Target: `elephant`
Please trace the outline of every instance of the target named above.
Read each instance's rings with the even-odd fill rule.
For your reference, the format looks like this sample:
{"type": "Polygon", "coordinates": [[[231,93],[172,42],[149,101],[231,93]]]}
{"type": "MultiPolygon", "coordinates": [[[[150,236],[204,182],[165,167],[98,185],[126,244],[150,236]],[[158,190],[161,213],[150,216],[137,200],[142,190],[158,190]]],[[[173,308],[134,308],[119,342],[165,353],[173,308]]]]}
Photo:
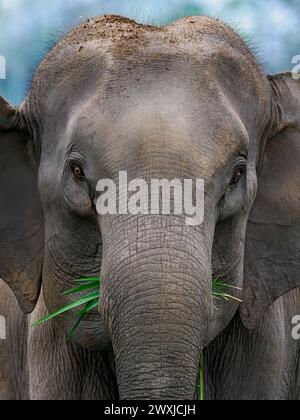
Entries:
{"type": "Polygon", "coordinates": [[[164,27],[147,26],[120,16],[107,15],[89,19],[62,38],[38,65],[25,101],[18,108],[11,105],[2,97],[0,101],[0,195],[0,276],[12,290],[26,318],[26,349],[27,393],[31,400],[115,399],[128,400],[198,400],[199,364],[203,357],[204,400],[296,400],[300,398],[299,343],[292,334],[292,320],[300,311],[300,82],[289,73],[266,76],[251,50],[234,30],[221,21],[204,16],[186,17],[164,27]],[[97,213],[98,183],[102,178],[116,181],[121,171],[126,171],[129,180],[176,179],[204,179],[204,221],[196,226],[187,225],[185,214],[97,213]],[[74,286],[74,279],[101,277],[100,304],[83,320],[71,341],[64,340],[75,319],[64,314],[35,329],[30,328],[33,323],[71,301],[64,293],[74,286]],[[217,299],[212,292],[214,278],[220,278],[231,289],[235,299],[217,299]]]}

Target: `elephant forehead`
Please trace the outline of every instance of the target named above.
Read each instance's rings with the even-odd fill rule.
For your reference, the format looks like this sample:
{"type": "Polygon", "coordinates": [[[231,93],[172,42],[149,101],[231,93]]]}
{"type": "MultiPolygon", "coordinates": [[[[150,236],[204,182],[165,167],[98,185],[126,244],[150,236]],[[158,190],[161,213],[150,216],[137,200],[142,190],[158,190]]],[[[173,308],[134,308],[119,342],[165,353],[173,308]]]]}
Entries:
{"type": "Polygon", "coordinates": [[[102,162],[102,166],[116,166],[119,170],[133,167],[144,167],[148,172],[150,167],[157,170],[164,168],[167,174],[173,168],[175,177],[178,173],[189,177],[205,173],[207,177],[211,176],[221,167],[226,164],[233,155],[243,151],[247,148],[249,140],[247,130],[234,108],[228,105],[227,99],[216,91],[213,97],[206,101],[193,93],[192,89],[187,89],[183,86],[160,85],[156,79],[155,88],[149,89],[144,87],[128,89],[121,96],[120,92],[110,95],[109,100],[102,100],[97,96],[81,107],[73,116],[69,123],[66,136],[69,142],[68,148],[79,143],[81,150],[87,150],[86,144],[102,162]]]}
{"type": "Polygon", "coordinates": [[[37,104],[43,125],[51,125],[46,132],[51,134],[51,141],[65,137],[70,144],[76,138],[85,143],[99,141],[104,155],[116,147],[123,158],[128,150],[147,150],[141,154],[149,157],[157,144],[184,156],[189,152],[201,167],[207,167],[208,174],[227,162],[230,156],[244,148],[248,141],[258,138],[257,132],[268,118],[267,104],[270,99],[270,89],[266,88],[267,81],[263,79],[253,58],[239,37],[225,25],[212,20],[196,18],[194,24],[187,19],[163,28],[157,28],[140,25],[128,20],[114,17],[95,19],[76,29],[57,45],[38,69],[30,98],[37,99],[31,102],[37,104]]]}
{"type": "Polygon", "coordinates": [[[105,16],[89,20],[72,31],[56,45],[39,66],[35,75],[32,90],[35,100],[42,108],[46,98],[53,91],[65,101],[77,93],[82,96],[89,90],[94,91],[101,85],[106,85],[110,88],[117,87],[120,76],[133,74],[131,82],[138,82],[133,79],[139,69],[144,75],[141,79],[165,71],[171,72],[169,79],[175,76],[180,84],[188,74],[194,80],[195,85],[203,78],[210,78],[235,93],[240,101],[244,99],[248,100],[247,109],[251,104],[263,102],[266,98],[266,81],[256,62],[254,57],[239,36],[226,25],[215,20],[202,17],[186,18],[166,27],[156,27],[138,24],[128,19],[112,16],[105,16]]]}

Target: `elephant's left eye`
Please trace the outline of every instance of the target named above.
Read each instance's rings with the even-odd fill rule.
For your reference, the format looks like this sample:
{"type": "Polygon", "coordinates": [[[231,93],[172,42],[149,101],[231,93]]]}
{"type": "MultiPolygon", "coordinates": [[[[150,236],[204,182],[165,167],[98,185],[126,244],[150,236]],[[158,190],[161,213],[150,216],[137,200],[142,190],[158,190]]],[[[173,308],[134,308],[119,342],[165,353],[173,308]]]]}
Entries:
{"type": "Polygon", "coordinates": [[[80,164],[76,162],[71,162],[70,165],[70,167],[74,176],[78,179],[82,181],[86,180],[85,179],[85,175],[83,170],[80,164]]]}
{"type": "Polygon", "coordinates": [[[231,185],[234,185],[238,184],[242,177],[245,171],[245,168],[238,168],[234,173],[231,180],[231,185]]]}

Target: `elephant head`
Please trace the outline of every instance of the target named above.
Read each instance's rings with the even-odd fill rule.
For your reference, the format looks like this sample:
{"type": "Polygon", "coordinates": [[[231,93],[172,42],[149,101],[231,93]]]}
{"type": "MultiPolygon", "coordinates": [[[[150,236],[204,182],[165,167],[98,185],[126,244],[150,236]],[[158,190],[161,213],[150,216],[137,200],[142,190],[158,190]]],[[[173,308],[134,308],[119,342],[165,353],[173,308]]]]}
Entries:
{"type": "MultiPolygon", "coordinates": [[[[193,397],[201,350],[226,328],[238,311],[246,328],[256,327],[271,304],[286,292],[299,286],[300,231],[299,226],[300,84],[288,74],[267,78],[242,40],[226,25],[205,17],[187,18],[163,28],[143,26],[124,18],[107,16],[90,20],[66,36],[48,55],[38,67],[28,96],[20,108],[14,108],[2,99],[0,103],[1,198],[0,211],[0,275],[14,291],[23,310],[28,314],[34,309],[41,287],[48,311],[52,311],[66,303],[60,294],[69,289],[76,278],[100,274],[102,278],[100,316],[97,311],[83,323],[75,338],[81,345],[100,350],[111,342],[114,352],[120,396],[124,399],[189,399],[193,397]],[[117,180],[120,171],[127,171],[129,179],[143,179],[148,183],[153,179],[203,179],[205,184],[205,215],[203,225],[187,226],[185,217],[174,214],[100,214],[95,210],[98,197],[97,184],[100,179],[117,180]],[[244,302],[213,300],[212,279],[220,276],[226,284],[242,289],[238,296],[244,302]]],[[[67,329],[70,325],[67,317],[62,317],[59,322],[67,329]]]]}

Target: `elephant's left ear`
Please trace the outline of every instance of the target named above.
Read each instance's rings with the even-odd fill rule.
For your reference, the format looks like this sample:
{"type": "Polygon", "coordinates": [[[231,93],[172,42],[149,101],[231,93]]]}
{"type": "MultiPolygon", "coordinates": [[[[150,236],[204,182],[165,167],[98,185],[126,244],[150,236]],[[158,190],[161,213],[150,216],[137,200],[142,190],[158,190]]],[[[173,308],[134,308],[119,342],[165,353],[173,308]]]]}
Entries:
{"type": "Polygon", "coordinates": [[[247,232],[245,262],[244,291],[243,303],[240,310],[241,317],[245,326],[250,329],[257,327],[272,304],[279,298],[290,291],[300,286],[300,80],[294,80],[291,74],[283,74],[269,77],[273,98],[273,114],[272,133],[266,144],[259,175],[259,185],[258,194],[251,214],[247,232]]]}

